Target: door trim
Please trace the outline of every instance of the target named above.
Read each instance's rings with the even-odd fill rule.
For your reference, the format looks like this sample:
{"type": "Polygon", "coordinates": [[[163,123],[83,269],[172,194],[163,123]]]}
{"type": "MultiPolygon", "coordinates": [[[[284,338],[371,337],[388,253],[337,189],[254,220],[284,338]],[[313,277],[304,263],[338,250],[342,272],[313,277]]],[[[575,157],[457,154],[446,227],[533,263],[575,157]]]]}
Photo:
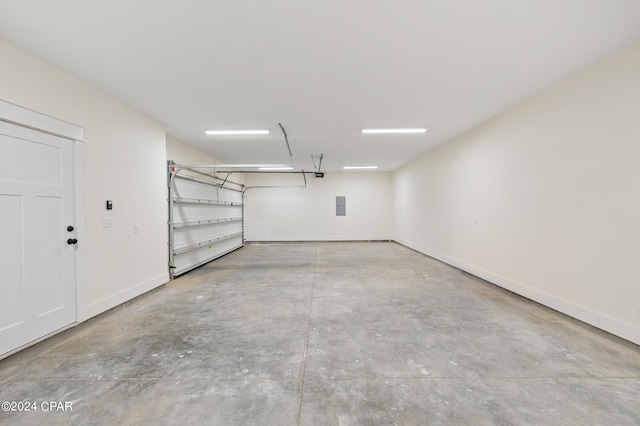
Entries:
{"type": "Polygon", "coordinates": [[[68,139],[80,142],[84,142],[84,128],[39,112],[20,106],[2,99],[0,99],[0,120],[14,124],[68,139]]]}
{"type": "Polygon", "coordinates": [[[84,197],[84,128],[57,118],[23,107],[0,98],[0,120],[16,125],[67,139],[73,141],[74,183],[74,204],[75,224],[78,240],[82,243],[77,247],[76,254],[76,321],[69,326],[35,340],[9,353],[14,353],[77,324],[87,319],[85,271],[85,255],[86,239],[84,209],[85,202],[84,197]]]}

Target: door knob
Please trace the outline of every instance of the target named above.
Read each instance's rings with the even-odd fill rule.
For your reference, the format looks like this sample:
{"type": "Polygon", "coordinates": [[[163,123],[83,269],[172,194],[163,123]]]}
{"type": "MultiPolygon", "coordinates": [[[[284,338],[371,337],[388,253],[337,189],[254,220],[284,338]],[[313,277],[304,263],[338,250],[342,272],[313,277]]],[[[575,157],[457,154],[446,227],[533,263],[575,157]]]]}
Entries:
{"type": "Polygon", "coordinates": [[[73,226],[69,226],[66,228],[68,232],[72,232],[75,228],[73,226]]]}
{"type": "Polygon", "coordinates": [[[76,239],[71,239],[71,238],[67,240],[67,244],[70,245],[72,245],[77,244],[78,240],[76,239]]]}

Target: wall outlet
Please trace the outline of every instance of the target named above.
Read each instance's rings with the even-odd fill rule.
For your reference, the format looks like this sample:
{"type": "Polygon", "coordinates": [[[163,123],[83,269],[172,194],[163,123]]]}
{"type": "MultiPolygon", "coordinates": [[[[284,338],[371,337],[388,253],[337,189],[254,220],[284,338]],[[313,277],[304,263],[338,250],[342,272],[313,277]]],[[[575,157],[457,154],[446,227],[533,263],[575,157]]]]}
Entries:
{"type": "Polygon", "coordinates": [[[139,228],[138,224],[134,224],[133,227],[133,231],[134,233],[138,233],[139,232],[139,228]]]}
{"type": "Polygon", "coordinates": [[[108,228],[112,227],[112,218],[110,217],[104,217],[103,220],[103,226],[104,228],[108,228]]]}

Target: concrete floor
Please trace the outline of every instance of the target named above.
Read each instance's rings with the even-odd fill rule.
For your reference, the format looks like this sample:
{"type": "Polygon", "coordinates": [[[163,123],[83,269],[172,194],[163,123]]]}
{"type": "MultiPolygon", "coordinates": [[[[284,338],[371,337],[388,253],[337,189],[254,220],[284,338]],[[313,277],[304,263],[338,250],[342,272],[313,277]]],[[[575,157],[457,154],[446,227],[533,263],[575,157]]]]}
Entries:
{"type": "Polygon", "coordinates": [[[478,425],[640,425],[640,348],[488,284],[458,270],[393,243],[304,243],[296,244],[252,244],[184,276],[138,300],[0,362],[0,401],[36,401],[36,412],[0,412],[0,424],[179,424],[244,425],[381,425],[469,424],[478,425]],[[48,401],[72,403],[72,411],[51,412],[48,401]]]}

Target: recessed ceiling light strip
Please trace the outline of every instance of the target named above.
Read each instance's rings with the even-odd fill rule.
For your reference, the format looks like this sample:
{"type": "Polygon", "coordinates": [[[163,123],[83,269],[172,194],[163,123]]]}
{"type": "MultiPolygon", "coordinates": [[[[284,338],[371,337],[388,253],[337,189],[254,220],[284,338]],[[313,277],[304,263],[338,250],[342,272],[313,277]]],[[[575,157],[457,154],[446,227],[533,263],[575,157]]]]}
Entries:
{"type": "Polygon", "coordinates": [[[272,167],[290,167],[285,164],[207,164],[201,165],[192,165],[180,166],[186,168],[201,168],[199,169],[208,168],[214,169],[227,168],[249,168],[272,167]]]}
{"type": "Polygon", "coordinates": [[[377,169],[378,167],[374,165],[368,165],[366,166],[343,166],[343,169],[346,170],[356,170],[373,169],[377,169]]]}
{"type": "Polygon", "coordinates": [[[229,135],[264,135],[269,134],[269,130],[265,129],[258,129],[254,130],[208,130],[204,132],[208,135],[216,136],[229,135]]]}

